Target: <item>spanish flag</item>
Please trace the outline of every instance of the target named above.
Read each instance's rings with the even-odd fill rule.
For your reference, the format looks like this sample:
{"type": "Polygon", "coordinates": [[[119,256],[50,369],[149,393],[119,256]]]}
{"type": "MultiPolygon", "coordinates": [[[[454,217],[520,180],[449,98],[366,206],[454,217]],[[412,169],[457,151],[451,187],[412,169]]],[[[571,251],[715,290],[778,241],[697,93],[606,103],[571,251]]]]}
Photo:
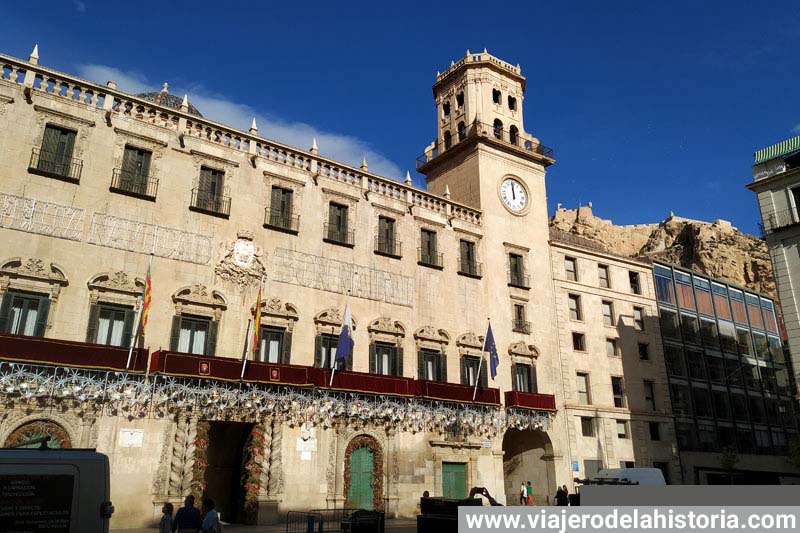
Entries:
{"type": "Polygon", "coordinates": [[[261,301],[262,293],[260,284],[256,306],[254,316],[253,342],[252,346],[253,358],[257,360],[259,353],[259,339],[261,316],[261,301]]]}
{"type": "Polygon", "coordinates": [[[144,335],[148,319],[148,315],[151,304],[151,294],[152,290],[151,279],[151,271],[152,257],[148,267],[143,295],[143,303],[141,321],[141,335],[144,335]]]}

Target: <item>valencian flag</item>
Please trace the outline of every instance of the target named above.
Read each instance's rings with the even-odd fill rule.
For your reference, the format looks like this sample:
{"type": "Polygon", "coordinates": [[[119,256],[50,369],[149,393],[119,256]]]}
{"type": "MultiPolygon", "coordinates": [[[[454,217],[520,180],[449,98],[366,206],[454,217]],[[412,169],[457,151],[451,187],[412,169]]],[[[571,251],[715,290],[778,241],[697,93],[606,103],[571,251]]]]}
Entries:
{"type": "Polygon", "coordinates": [[[149,310],[151,305],[152,290],[151,279],[151,271],[152,257],[150,263],[148,266],[143,294],[143,300],[141,320],[141,334],[144,335],[148,319],[149,310]]]}
{"type": "Polygon", "coordinates": [[[492,380],[494,380],[497,374],[497,368],[499,365],[499,358],[494,339],[491,324],[489,324],[484,342],[483,351],[489,351],[490,355],[490,368],[492,380]]]}
{"type": "Polygon", "coordinates": [[[260,284],[254,317],[253,341],[252,348],[253,356],[255,360],[258,356],[259,350],[259,336],[260,332],[261,312],[261,299],[262,293],[260,284]]]}
{"type": "Polygon", "coordinates": [[[348,358],[352,356],[354,345],[354,341],[352,337],[352,321],[349,303],[349,292],[346,299],[345,311],[340,334],[338,339],[337,348],[335,359],[337,367],[344,367],[348,358]]]}

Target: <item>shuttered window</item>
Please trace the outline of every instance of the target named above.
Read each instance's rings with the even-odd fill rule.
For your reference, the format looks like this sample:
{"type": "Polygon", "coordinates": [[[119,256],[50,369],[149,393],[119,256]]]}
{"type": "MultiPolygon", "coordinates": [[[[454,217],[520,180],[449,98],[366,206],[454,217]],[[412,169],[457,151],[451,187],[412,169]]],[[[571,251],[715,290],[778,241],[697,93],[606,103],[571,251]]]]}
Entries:
{"type": "Polygon", "coordinates": [[[438,258],[437,251],[437,233],[434,231],[423,229],[421,231],[421,249],[420,262],[430,265],[437,265],[438,258]]]}
{"type": "Polygon", "coordinates": [[[48,123],[45,128],[39,159],[37,165],[37,169],[44,172],[65,176],[70,176],[72,157],[76,135],[75,131],[56,126],[48,123]]]}
{"type": "Polygon", "coordinates": [[[480,358],[475,356],[462,356],[461,361],[461,383],[465,385],[475,386],[476,378],[478,379],[479,386],[486,387],[488,383],[487,372],[485,361],[482,362],[480,358]]]}
{"type": "Polygon", "coordinates": [[[347,242],[348,220],[348,207],[346,206],[334,203],[329,203],[328,239],[337,242],[347,242]]]}
{"type": "Polygon", "coordinates": [[[123,179],[133,181],[139,183],[146,181],[150,173],[150,168],[152,152],[131,146],[126,146],[123,157],[122,166],[122,175],[123,179]]]}
{"type": "Polygon", "coordinates": [[[186,353],[209,356],[214,355],[216,347],[217,331],[217,322],[207,317],[203,317],[184,315],[174,316],[173,323],[171,345],[171,350],[186,353]]]}
{"type": "Polygon", "coordinates": [[[50,300],[46,295],[9,290],[4,296],[0,308],[0,332],[19,335],[38,336],[44,336],[50,305],[50,300]]]}
{"type": "Polygon", "coordinates": [[[376,374],[395,376],[403,376],[402,361],[402,349],[394,345],[390,344],[377,342],[370,345],[370,372],[376,374]]]}
{"type": "Polygon", "coordinates": [[[460,272],[471,275],[478,275],[475,250],[475,243],[471,241],[461,240],[460,243],[460,272]]]}
{"type": "Polygon", "coordinates": [[[290,226],[293,205],[293,191],[290,189],[286,189],[279,187],[272,187],[271,193],[270,212],[269,224],[275,226],[288,229],[290,226]]]}
{"type": "Polygon", "coordinates": [[[87,333],[87,342],[122,347],[130,346],[135,314],[133,307],[102,303],[98,303],[91,306],[87,333]]]}
{"type": "Polygon", "coordinates": [[[534,366],[527,364],[514,363],[513,368],[513,390],[521,392],[532,393],[538,392],[538,388],[536,376],[536,370],[534,366]]]}
{"type": "Polygon", "coordinates": [[[395,220],[390,218],[381,216],[379,217],[378,236],[377,250],[382,253],[393,255],[395,255],[395,220]]]}
{"type": "Polygon", "coordinates": [[[447,381],[446,354],[440,351],[424,349],[418,352],[418,379],[422,380],[437,381],[447,381]]]}

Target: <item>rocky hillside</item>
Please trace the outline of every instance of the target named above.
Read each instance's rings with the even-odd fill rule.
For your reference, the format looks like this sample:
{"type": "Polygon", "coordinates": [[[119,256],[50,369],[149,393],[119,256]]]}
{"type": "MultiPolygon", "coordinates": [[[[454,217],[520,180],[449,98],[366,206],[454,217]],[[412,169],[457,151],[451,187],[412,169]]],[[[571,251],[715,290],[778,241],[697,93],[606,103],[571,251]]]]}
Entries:
{"type": "Polygon", "coordinates": [[[647,257],[667,261],[777,297],[775,283],[767,247],[763,239],[741,232],[726,221],[720,220],[706,222],[677,217],[672,214],[660,223],[623,226],[614,225],[611,221],[594,216],[591,204],[577,209],[559,209],[550,221],[551,227],[587,238],[618,254],[630,257],[647,257]]]}

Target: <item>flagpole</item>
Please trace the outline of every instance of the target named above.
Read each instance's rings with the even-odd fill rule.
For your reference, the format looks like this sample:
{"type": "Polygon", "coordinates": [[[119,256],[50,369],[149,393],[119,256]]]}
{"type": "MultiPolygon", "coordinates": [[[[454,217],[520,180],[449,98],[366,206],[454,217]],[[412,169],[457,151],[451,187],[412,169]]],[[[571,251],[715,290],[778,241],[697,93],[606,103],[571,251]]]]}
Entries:
{"type": "MultiPolygon", "coordinates": [[[[334,364],[332,368],[330,381],[329,384],[329,388],[331,388],[336,369],[337,364],[336,363],[336,358],[334,358],[334,364]]],[[[349,303],[349,297],[350,291],[348,290],[346,294],[346,299],[345,314],[347,314],[347,310],[349,303]]],[[[344,333],[344,327],[345,325],[343,320],[342,326],[342,330],[340,333],[340,335],[344,333]]],[[[352,323],[351,319],[349,324],[346,325],[350,328],[352,323]]],[[[351,335],[352,335],[352,332],[347,332],[351,335]]],[[[338,357],[338,350],[337,355],[338,357]]],[[[333,332],[333,326],[332,329],[333,332]]]]}
{"type": "MultiPolygon", "coordinates": [[[[482,361],[484,356],[486,345],[488,335],[485,336],[479,361],[479,366],[478,371],[476,377],[472,401],[475,402],[476,395],[482,366],[482,361]]],[[[488,325],[491,319],[487,318],[487,333],[488,331],[488,325]]]]}
{"type": "Polygon", "coordinates": [[[144,305],[143,298],[139,298],[139,308],[136,319],[134,327],[134,331],[136,332],[132,337],[131,342],[129,348],[129,352],[126,364],[126,369],[127,371],[130,367],[133,351],[136,341],[138,337],[138,332],[139,328],[144,305]]]}
{"type": "Polygon", "coordinates": [[[246,367],[248,351],[249,351],[251,326],[252,326],[253,321],[252,317],[248,321],[242,358],[242,367],[240,375],[240,381],[242,381],[244,376],[246,367]]]}

